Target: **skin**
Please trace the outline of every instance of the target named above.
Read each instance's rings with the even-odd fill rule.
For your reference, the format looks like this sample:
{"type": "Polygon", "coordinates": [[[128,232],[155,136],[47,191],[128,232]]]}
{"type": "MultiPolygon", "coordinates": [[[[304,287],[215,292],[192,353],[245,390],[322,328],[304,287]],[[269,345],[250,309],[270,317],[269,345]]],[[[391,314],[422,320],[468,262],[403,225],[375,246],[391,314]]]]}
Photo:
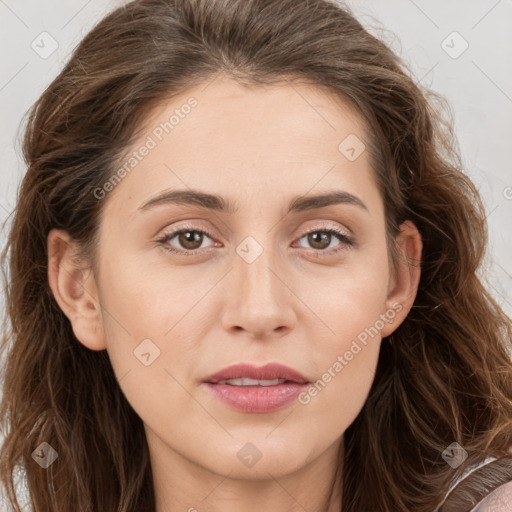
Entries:
{"type": "MultiPolygon", "coordinates": [[[[106,196],[100,228],[99,267],[95,271],[79,268],[73,259],[78,247],[64,231],[54,230],[48,235],[50,284],[58,304],[71,321],[77,340],[92,350],[107,350],[124,395],[144,422],[151,457],[158,512],[185,511],[340,511],[341,488],[342,468],[336,473],[343,450],[343,433],[362,409],[373,381],[381,341],[398,327],[412,307],[420,276],[419,265],[391,270],[386,247],[384,209],[371,169],[367,150],[351,162],[337,148],[350,133],[365,141],[364,125],[356,113],[340,100],[313,85],[282,83],[271,86],[245,87],[223,76],[182,93],[152,112],[143,135],[133,147],[138,148],[155,127],[193,96],[199,104],[106,196]],[[391,310],[395,315],[307,405],[296,401],[273,413],[254,414],[235,411],[212,396],[201,380],[233,363],[285,363],[315,383],[350,347],[359,334],[391,310]],[[199,206],[166,203],[141,212],[139,207],[165,190],[191,188],[224,196],[239,206],[237,213],[213,212],[199,206]],[[360,198],[367,210],[352,204],[337,204],[302,212],[285,214],[291,198],[342,189],[360,198]],[[199,253],[191,256],[168,253],[162,248],[166,245],[187,252],[186,238],[158,242],[166,232],[191,224],[195,230],[207,229],[214,236],[196,234],[199,253]],[[322,245],[304,233],[337,227],[354,238],[354,246],[348,246],[333,235],[322,245]],[[161,354],[147,367],[132,352],[144,339],[151,339],[161,354]],[[250,235],[264,250],[251,264],[235,250],[250,235]],[[236,455],[250,441],[263,456],[249,468],[236,455]]],[[[404,259],[420,261],[422,242],[414,223],[406,221],[396,242],[404,259]]]]}
{"type": "Polygon", "coordinates": [[[506,512],[509,510],[512,503],[512,481],[499,487],[482,501],[475,509],[474,512],[506,512]]]}

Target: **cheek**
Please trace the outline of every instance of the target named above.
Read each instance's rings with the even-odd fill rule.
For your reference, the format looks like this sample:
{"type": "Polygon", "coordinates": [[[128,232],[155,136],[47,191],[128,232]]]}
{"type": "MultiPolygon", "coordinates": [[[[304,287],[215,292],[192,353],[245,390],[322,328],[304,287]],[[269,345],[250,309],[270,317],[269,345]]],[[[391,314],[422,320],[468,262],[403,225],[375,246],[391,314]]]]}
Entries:
{"type": "Polygon", "coordinates": [[[306,416],[315,426],[320,421],[322,430],[334,436],[345,430],[355,419],[363,407],[373,382],[380,351],[382,322],[380,316],[382,304],[382,295],[376,290],[374,295],[369,294],[368,287],[363,294],[360,289],[347,287],[336,305],[331,304],[323,311],[325,322],[329,324],[330,330],[326,330],[322,336],[310,334],[309,339],[314,341],[309,348],[315,371],[316,379],[299,398],[299,403],[311,410],[306,416]]]}
{"type": "Polygon", "coordinates": [[[312,288],[314,292],[309,291],[308,304],[312,310],[318,313],[321,322],[314,322],[318,329],[308,331],[307,336],[316,373],[317,380],[299,400],[303,405],[314,404],[319,416],[331,421],[333,428],[354,419],[363,406],[373,381],[379,355],[381,340],[380,332],[386,324],[385,308],[388,283],[387,258],[367,258],[362,255],[357,262],[340,268],[329,280],[324,279],[322,288],[312,288]]]}
{"type": "Polygon", "coordinates": [[[132,261],[120,261],[119,264],[108,269],[108,278],[102,281],[102,301],[108,311],[113,314],[104,316],[105,322],[114,329],[124,328],[131,333],[134,338],[149,337],[161,338],[182,318],[201,292],[201,287],[196,283],[184,281],[179,271],[171,271],[167,268],[157,269],[148,267],[147,263],[136,264],[132,261]]]}
{"type": "Polygon", "coordinates": [[[148,401],[144,393],[161,378],[161,384],[154,386],[156,390],[169,386],[168,394],[180,396],[181,389],[165,370],[176,375],[180,382],[186,381],[188,371],[184,368],[193,363],[205,349],[203,341],[218,318],[213,294],[205,295],[205,290],[212,286],[218,278],[204,277],[204,284],[198,276],[195,281],[190,281],[191,271],[185,272],[135,264],[117,257],[118,265],[106,265],[102,280],[100,297],[108,352],[113,367],[118,379],[127,376],[123,381],[131,400],[141,400],[139,407],[144,408],[148,401]]]}
{"type": "Polygon", "coordinates": [[[365,347],[361,346],[352,353],[351,360],[347,359],[344,353],[331,358],[328,366],[324,367],[324,372],[320,374],[318,379],[298,398],[302,412],[302,425],[310,431],[321,430],[325,437],[333,441],[351,425],[362,409],[367,399],[372,385],[379,352],[379,340],[375,339],[372,344],[365,347]]]}
{"type": "Polygon", "coordinates": [[[335,269],[324,270],[309,274],[307,278],[297,276],[296,282],[301,284],[296,293],[319,319],[317,336],[309,336],[311,340],[319,339],[318,350],[330,353],[347,350],[349,342],[358,337],[364,342],[364,334],[369,328],[375,337],[375,328],[382,329],[381,314],[385,312],[389,280],[386,256],[379,258],[370,255],[354,253],[349,261],[335,269]]]}

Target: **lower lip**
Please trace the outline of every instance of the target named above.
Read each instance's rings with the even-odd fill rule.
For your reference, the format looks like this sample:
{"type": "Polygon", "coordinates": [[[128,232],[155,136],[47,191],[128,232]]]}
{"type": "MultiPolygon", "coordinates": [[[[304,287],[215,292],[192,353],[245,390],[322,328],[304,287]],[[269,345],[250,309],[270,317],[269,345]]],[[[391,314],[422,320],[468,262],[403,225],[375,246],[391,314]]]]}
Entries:
{"type": "Polygon", "coordinates": [[[290,383],[286,383],[270,386],[237,386],[231,385],[206,383],[207,388],[211,391],[216,398],[234,408],[243,412],[254,413],[268,413],[282,408],[293,401],[303,390],[307,388],[308,384],[290,383]]]}

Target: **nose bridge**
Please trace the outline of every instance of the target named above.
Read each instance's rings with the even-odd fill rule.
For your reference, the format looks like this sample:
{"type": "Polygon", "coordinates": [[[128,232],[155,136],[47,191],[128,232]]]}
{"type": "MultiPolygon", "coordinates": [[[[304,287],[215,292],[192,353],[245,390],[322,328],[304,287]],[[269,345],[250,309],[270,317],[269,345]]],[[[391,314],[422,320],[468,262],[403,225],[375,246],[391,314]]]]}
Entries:
{"type": "Polygon", "coordinates": [[[251,295],[252,299],[258,299],[258,295],[264,300],[269,300],[275,297],[278,287],[283,286],[275,275],[277,269],[280,268],[277,251],[275,245],[272,241],[272,233],[266,233],[264,235],[260,229],[260,234],[254,235],[249,235],[240,242],[236,248],[235,268],[241,282],[246,291],[245,295],[251,295]]]}
{"type": "Polygon", "coordinates": [[[272,233],[265,233],[265,229],[259,229],[258,234],[246,236],[236,247],[233,264],[234,270],[232,277],[235,281],[224,315],[224,328],[229,329],[243,329],[258,337],[276,330],[282,331],[285,327],[290,328],[294,319],[293,306],[290,300],[292,295],[284,283],[286,278],[283,274],[278,248],[272,240],[272,233]]]}

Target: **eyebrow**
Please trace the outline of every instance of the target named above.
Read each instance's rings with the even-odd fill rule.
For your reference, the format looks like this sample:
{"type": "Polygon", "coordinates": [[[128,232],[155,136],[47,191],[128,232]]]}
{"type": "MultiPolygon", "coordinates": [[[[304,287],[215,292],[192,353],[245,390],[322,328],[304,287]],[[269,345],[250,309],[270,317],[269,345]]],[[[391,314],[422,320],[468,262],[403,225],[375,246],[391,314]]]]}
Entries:
{"type": "MultiPolygon", "coordinates": [[[[203,192],[196,190],[191,189],[187,190],[178,190],[166,191],[159,195],[151,199],[139,208],[139,210],[145,211],[159,205],[178,203],[183,204],[193,205],[212,210],[232,214],[237,212],[239,208],[236,204],[221,196],[203,192]]],[[[336,204],[345,204],[354,205],[369,212],[365,204],[356,196],[345,191],[331,191],[331,192],[305,196],[298,196],[292,199],[289,204],[287,213],[295,212],[299,212],[316,209],[336,204]]]]}

